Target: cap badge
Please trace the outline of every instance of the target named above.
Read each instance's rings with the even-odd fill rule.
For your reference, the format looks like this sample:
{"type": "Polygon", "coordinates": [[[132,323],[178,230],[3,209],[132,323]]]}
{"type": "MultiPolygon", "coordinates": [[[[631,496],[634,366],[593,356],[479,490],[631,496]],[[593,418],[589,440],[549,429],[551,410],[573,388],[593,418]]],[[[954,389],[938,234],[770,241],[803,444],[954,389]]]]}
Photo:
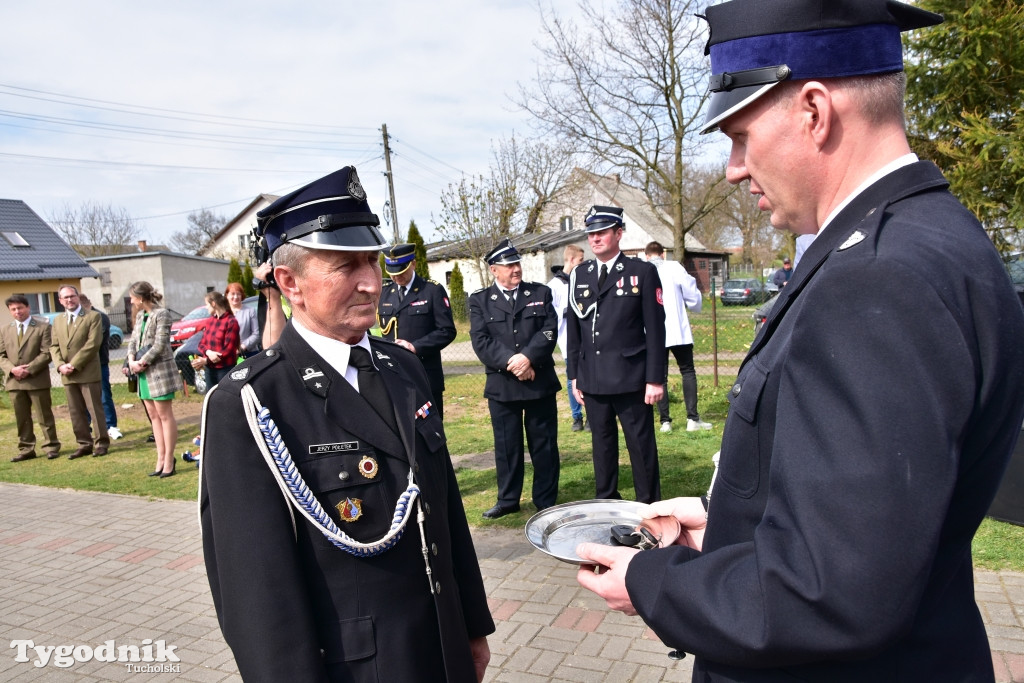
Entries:
{"type": "Polygon", "coordinates": [[[359,519],[363,515],[362,504],[362,500],[357,498],[349,498],[347,497],[335,506],[339,513],[341,520],[345,522],[353,522],[359,519]]]}
{"type": "Polygon", "coordinates": [[[361,475],[368,479],[373,479],[377,474],[379,469],[377,461],[373,458],[369,456],[363,456],[358,465],[359,471],[361,475]]]}
{"type": "Polygon", "coordinates": [[[349,196],[359,201],[364,201],[366,198],[366,193],[360,182],[355,168],[351,168],[349,176],[347,189],[349,196]]]}

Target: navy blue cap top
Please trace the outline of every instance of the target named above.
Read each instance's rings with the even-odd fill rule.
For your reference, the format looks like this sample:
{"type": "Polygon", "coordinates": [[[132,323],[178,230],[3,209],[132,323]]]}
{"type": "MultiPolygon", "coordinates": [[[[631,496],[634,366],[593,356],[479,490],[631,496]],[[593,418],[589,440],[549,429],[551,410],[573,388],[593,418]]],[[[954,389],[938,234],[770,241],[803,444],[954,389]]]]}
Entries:
{"type": "Polygon", "coordinates": [[[521,261],[521,257],[509,238],[504,238],[486,255],[485,259],[488,265],[510,265],[521,261]]]}
{"type": "Polygon", "coordinates": [[[400,243],[388,248],[384,250],[385,270],[389,275],[398,275],[404,272],[414,264],[416,256],[415,253],[415,245],[410,243],[400,243]]]}
{"type": "Polygon", "coordinates": [[[598,232],[613,227],[624,227],[623,214],[623,209],[620,207],[593,205],[585,219],[585,232],[588,233],[598,232]]]}
{"type": "Polygon", "coordinates": [[[731,0],[707,7],[706,14],[711,33],[706,52],[711,58],[710,105],[701,132],[706,133],[716,129],[719,122],[753,102],[781,81],[868,75],[903,71],[901,32],[942,23],[942,16],[895,0],[731,0]]]}
{"type": "Polygon", "coordinates": [[[382,249],[386,243],[378,228],[379,220],[370,210],[365,193],[354,167],[344,167],[280,198],[257,214],[257,234],[265,238],[267,247],[271,253],[284,243],[292,243],[315,249],[354,251],[374,251],[382,249]]]}

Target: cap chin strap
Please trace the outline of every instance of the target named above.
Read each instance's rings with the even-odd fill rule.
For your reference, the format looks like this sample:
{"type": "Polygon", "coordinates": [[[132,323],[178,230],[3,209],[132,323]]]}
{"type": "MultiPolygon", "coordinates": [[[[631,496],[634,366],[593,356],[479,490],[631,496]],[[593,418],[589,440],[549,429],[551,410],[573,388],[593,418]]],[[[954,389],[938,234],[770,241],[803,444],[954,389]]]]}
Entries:
{"type": "Polygon", "coordinates": [[[294,227],[282,233],[281,238],[282,243],[293,241],[316,231],[322,231],[327,232],[346,227],[361,226],[372,228],[381,241],[382,247],[385,243],[377,228],[379,221],[378,217],[372,213],[343,213],[323,215],[294,227]]]}
{"type": "Polygon", "coordinates": [[[710,92],[727,92],[739,88],[776,83],[788,79],[792,72],[787,65],[772,66],[733,72],[725,72],[711,76],[709,88],[710,92]]]}

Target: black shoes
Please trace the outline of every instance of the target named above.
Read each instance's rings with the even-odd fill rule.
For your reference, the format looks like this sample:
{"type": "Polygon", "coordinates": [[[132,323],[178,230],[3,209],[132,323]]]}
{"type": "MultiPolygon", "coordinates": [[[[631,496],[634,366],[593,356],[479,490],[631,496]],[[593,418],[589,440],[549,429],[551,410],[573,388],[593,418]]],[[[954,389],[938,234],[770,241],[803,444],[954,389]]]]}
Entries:
{"type": "Polygon", "coordinates": [[[11,459],[12,464],[13,463],[25,461],[33,459],[37,457],[35,452],[31,452],[29,453],[21,454],[11,459]]]}
{"type": "Polygon", "coordinates": [[[521,511],[520,510],[520,505],[516,504],[512,506],[502,506],[501,504],[497,504],[481,514],[485,519],[497,519],[506,515],[521,511]]]}
{"type": "Polygon", "coordinates": [[[577,418],[573,420],[571,431],[576,432],[583,431],[584,427],[583,420],[582,418],[577,418]]]}
{"type": "Polygon", "coordinates": [[[59,451],[52,451],[54,452],[50,452],[46,455],[47,459],[56,459],[60,457],[59,451]]]}
{"type": "Polygon", "coordinates": [[[176,469],[176,462],[172,461],[172,470],[169,472],[163,472],[159,474],[159,478],[167,478],[175,475],[176,469]]]}
{"type": "Polygon", "coordinates": [[[75,451],[70,455],[68,459],[71,460],[87,456],[92,454],[92,448],[85,447],[81,447],[75,451]]]}

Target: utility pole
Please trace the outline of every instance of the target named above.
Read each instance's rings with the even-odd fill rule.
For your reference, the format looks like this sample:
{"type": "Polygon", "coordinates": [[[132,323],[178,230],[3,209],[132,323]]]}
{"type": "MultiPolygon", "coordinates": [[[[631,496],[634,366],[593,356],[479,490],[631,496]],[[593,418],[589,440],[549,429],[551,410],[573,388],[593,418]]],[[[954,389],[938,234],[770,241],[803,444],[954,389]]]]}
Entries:
{"type": "Polygon", "coordinates": [[[399,243],[401,241],[395,200],[393,178],[391,167],[391,161],[389,143],[389,137],[387,131],[386,124],[382,124],[382,128],[384,151],[386,166],[386,172],[390,201],[390,207],[395,243],[399,243]]]}

